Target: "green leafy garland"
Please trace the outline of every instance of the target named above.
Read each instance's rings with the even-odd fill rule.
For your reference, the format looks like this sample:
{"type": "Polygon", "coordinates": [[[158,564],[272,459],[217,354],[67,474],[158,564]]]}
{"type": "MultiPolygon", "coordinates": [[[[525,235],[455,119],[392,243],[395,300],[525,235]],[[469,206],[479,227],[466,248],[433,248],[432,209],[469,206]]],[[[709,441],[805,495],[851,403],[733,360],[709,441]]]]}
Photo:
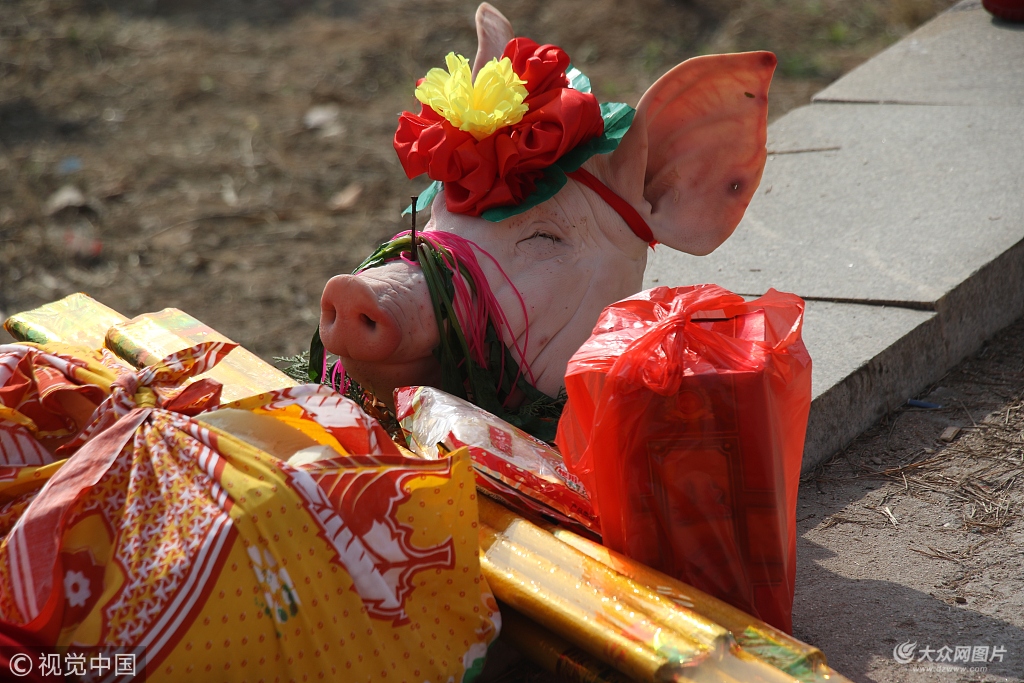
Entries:
{"type": "MultiPolygon", "coordinates": [[[[558,420],[566,401],[564,390],[554,399],[529,384],[509,351],[499,338],[493,321],[489,319],[485,339],[488,356],[487,368],[483,368],[472,359],[467,341],[455,313],[453,275],[442,254],[444,247],[436,247],[424,239],[419,239],[415,254],[427,283],[440,335],[440,344],[434,351],[442,370],[442,390],[471,402],[540,439],[549,442],[554,440],[558,420]],[[518,408],[509,408],[505,405],[516,389],[524,397],[518,408]]],[[[359,272],[399,258],[412,250],[412,237],[407,234],[393,239],[377,248],[354,272],[359,272]]],[[[325,351],[317,328],[311,344],[308,371],[309,381],[330,383],[331,371],[323,378],[325,351]]],[[[466,270],[462,274],[475,289],[486,284],[473,282],[466,270]]]]}

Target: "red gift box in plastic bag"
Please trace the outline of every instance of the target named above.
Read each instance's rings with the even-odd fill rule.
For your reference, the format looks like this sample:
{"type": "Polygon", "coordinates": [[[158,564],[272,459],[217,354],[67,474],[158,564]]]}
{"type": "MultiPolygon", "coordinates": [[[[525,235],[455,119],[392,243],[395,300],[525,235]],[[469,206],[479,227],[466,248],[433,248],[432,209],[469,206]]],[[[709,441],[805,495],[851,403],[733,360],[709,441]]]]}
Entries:
{"type": "Polygon", "coordinates": [[[805,303],[799,297],[773,290],[751,303],[715,285],[675,288],[657,287],[606,307],[591,337],[570,360],[565,378],[569,400],[560,422],[557,441],[569,470],[587,486],[598,512],[605,545],[718,597],[784,630],[790,632],[795,570],[795,512],[800,470],[811,392],[811,362],[800,336],[805,303]]]}

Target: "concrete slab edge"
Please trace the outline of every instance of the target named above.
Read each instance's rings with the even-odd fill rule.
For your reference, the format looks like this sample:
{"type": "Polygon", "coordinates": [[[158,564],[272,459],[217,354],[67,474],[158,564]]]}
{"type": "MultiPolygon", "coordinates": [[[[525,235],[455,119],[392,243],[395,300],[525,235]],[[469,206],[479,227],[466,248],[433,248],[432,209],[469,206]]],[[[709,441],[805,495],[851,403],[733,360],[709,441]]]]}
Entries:
{"type": "Polygon", "coordinates": [[[802,466],[802,472],[807,473],[830,458],[876,422],[888,411],[902,404],[913,393],[937,379],[936,368],[941,369],[939,376],[946,371],[944,363],[945,348],[933,342],[941,334],[941,326],[936,314],[862,365],[855,371],[820,395],[812,401],[809,417],[802,466]]]}
{"type": "Polygon", "coordinates": [[[1021,241],[977,271],[936,303],[936,315],[920,325],[815,399],[811,406],[802,466],[803,473],[808,472],[837,453],[886,414],[939,380],[955,365],[979,349],[986,340],[1024,315],[1024,241],[1021,241]]]}
{"type": "Polygon", "coordinates": [[[936,308],[942,328],[942,338],[946,346],[947,360],[946,371],[980,348],[983,343],[999,331],[1024,315],[1024,240],[1021,240],[974,273],[963,282],[936,302],[936,308]]]}

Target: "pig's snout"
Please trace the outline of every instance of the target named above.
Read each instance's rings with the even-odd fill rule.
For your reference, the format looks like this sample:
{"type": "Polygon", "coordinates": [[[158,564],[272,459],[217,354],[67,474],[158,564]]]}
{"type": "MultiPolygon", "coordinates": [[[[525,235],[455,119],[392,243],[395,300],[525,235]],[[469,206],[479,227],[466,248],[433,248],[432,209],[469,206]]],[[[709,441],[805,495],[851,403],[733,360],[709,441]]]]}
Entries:
{"type": "Polygon", "coordinates": [[[360,361],[384,361],[392,358],[402,342],[402,329],[394,316],[380,305],[376,291],[359,277],[352,275],[340,275],[331,279],[325,287],[321,302],[320,334],[325,347],[337,355],[360,361]]]}
{"type": "Polygon", "coordinates": [[[441,378],[440,365],[432,351],[441,343],[428,287],[420,269],[402,261],[394,261],[354,275],[340,275],[331,279],[325,287],[321,302],[320,336],[326,350],[340,357],[348,375],[391,407],[394,389],[401,386],[422,385],[440,386],[441,378]]]}

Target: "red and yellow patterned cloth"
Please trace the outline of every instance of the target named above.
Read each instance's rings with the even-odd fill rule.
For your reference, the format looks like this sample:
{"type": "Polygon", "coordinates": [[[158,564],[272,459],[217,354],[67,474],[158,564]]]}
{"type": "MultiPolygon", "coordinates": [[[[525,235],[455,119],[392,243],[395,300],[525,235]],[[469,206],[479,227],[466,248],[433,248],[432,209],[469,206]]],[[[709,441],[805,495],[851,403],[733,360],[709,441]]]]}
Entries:
{"type": "Polygon", "coordinates": [[[24,344],[0,345],[0,622],[43,644],[142,649],[147,680],[292,681],[471,681],[500,625],[496,604],[480,573],[474,476],[465,450],[442,462],[404,458],[379,427],[348,400],[327,389],[308,385],[282,389],[229,405],[279,420],[308,440],[335,452],[295,466],[209,423],[198,414],[219,404],[219,385],[205,380],[178,389],[186,379],[210,369],[233,345],[209,341],[137,371],[99,353],[71,346],[24,344]]]}

